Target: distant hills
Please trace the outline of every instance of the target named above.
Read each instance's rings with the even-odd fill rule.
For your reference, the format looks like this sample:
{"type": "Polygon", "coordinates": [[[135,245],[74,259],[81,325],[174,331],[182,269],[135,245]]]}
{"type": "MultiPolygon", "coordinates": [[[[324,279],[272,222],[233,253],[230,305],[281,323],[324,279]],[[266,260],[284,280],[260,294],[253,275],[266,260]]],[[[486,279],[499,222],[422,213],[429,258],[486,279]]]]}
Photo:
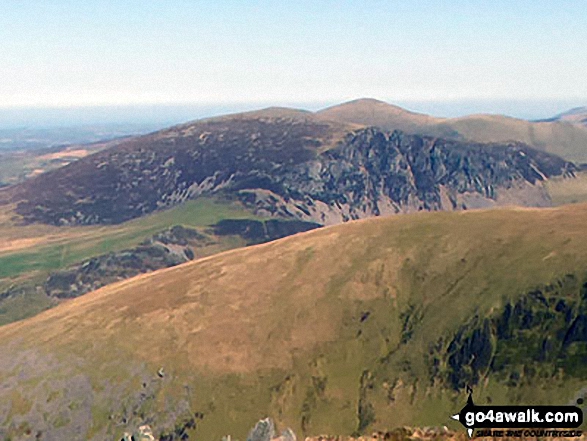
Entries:
{"type": "MultiPolygon", "coordinates": [[[[571,122],[528,122],[493,115],[441,120],[372,100],[359,100],[317,112],[274,108],[201,120],[115,142],[96,152],[83,152],[77,160],[0,190],[0,323],[0,348],[0,439],[118,439],[148,423],[162,440],[182,436],[218,440],[228,433],[242,440],[259,418],[272,417],[280,427],[291,427],[301,437],[324,433],[351,435],[415,424],[457,427],[449,417],[464,406],[467,385],[474,388],[476,404],[574,403],[585,395],[587,349],[587,236],[585,203],[547,209],[554,201],[580,201],[587,195],[585,176],[578,165],[547,151],[562,151],[571,144],[547,144],[560,131],[579,137],[585,129],[571,122]],[[534,146],[510,139],[509,135],[534,136],[534,146]],[[238,250],[234,248],[292,235],[286,239],[238,250]]],[[[565,151],[581,153],[581,140],[565,151]]]]}
{"type": "Polygon", "coordinates": [[[475,142],[500,142],[515,141],[522,142],[544,151],[558,155],[568,160],[587,164],[587,127],[583,124],[571,124],[585,118],[585,108],[575,109],[552,119],[534,122],[498,115],[473,115],[457,118],[439,118],[412,112],[374,99],[359,99],[320,111],[318,114],[327,119],[352,123],[377,126],[390,130],[399,129],[408,133],[475,142]]]}
{"type": "Polygon", "coordinates": [[[105,124],[47,127],[36,127],[32,123],[31,127],[9,128],[0,128],[0,151],[31,151],[54,148],[59,149],[69,146],[82,144],[101,143],[115,139],[143,134],[159,129],[166,125],[119,123],[117,124],[105,124]]]}
{"type": "Polygon", "coordinates": [[[329,120],[360,124],[364,126],[376,126],[388,130],[400,130],[409,134],[427,135],[448,138],[460,138],[459,133],[446,126],[441,125],[444,119],[409,111],[400,107],[375,99],[358,99],[318,111],[317,115],[325,119],[329,120]]]}
{"type": "Polygon", "coordinates": [[[383,430],[409,424],[457,427],[450,417],[466,403],[466,385],[472,385],[476,404],[567,404],[584,397],[587,377],[587,291],[586,204],[549,209],[505,209],[452,213],[426,213],[358,221],[312,231],[271,243],[225,253],[114,284],[23,321],[0,327],[0,438],[18,439],[39,434],[49,439],[120,440],[122,433],[147,423],[157,430],[156,436],[172,433],[179,427],[195,439],[218,440],[228,433],[241,441],[259,418],[272,417],[280,427],[290,427],[301,437],[325,433],[345,435],[383,430]]]}
{"type": "Polygon", "coordinates": [[[16,206],[16,212],[28,222],[36,221],[56,225],[79,225],[119,223],[202,196],[214,195],[240,201],[260,215],[269,215],[327,224],[333,224],[366,217],[418,211],[455,210],[503,205],[548,206],[551,201],[542,184],[550,177],[572,175],[575,167],[564,160],[516,141],[485,144],[412,134],[390,129],[396,125],[391,121],[382,129],[384,121],[395,116],[403,125],[399,128],[407,130],[411,121],[416,125],[431,118],[409,113],[376,101],[358,101],[316,114],[292,109],[274,108],[193,122],[125,141],[113,147],[85,157],[68,166],[46,173],[0,192],[0,200],[16,206]],[[352,115],[355,107],[360,118],[349,122],[344,115],[352,115]],[[374,127],[366,120],[377,114],[374,127]]]}
{"type": "Polygon", "coordinates": [[[550,122],[554,121],[561,122],[566,122],[580,125],[587,126],[587,106],[585,107],[580,107],[574,108],[548,119],[544,120],[550,122]]]}

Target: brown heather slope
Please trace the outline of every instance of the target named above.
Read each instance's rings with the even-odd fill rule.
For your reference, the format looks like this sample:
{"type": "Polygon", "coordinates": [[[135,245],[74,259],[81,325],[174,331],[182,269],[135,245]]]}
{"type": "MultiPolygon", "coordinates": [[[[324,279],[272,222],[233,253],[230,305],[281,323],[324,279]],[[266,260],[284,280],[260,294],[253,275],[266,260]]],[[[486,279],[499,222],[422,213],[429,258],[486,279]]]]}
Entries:
{"type": "Polygon", "coordinates": [[[584,321],[587,263],[587,204],[548,209],[498,209],[486,211],[425,213],[357,221],[294,236],[271,243],[233,251],[111,285],[23,321],[0,327],[0,438],[26,439],[26,432],[44,439],[114,439],[130,428],[147,423],[164,433],[198,415],[196,427],[188,431],[198,439],[218,439],[228,433],[241,440],[260,417],[269,416],[302,435],[368,433],[409,424],[451,426],[449,416],[465,404],[464,383],[474,384],[478,404],[490,396],[494,403],[565,403],[576,398],[587,377],[576,357],[584,356],[581,329],[557,331],[560,321],[540,321],[546,329],[533,327],[532,317],[539,317],[545,301],[554,320],[566,314],[574,324],[584,321]],[[559,333],[566,336],[559,353],[533,354],[545,337],[556,347],[559,333]],[[501,310],[512,308],[525,316],[524,327],[502,320],[501,310]],[[488,349],[493,355],[493,364],[483,364],[488,349]],[[454,365],[455,355],[465,358],[454,365]]]}
{"type": "Polygon", "coordinates": [[[533,122],[499,115],[471,115],[459,118],[437,118],[413,112],[374,99],[360,99],[319,111],[318,115],[329,120],[378,126],[388,130],[399,129],[408,133],[478,142],[497,142],[516,141],[525,143],[547,152],[559,155],[565,159],[582,163],[587,162],[587,127],[560,121],[533,122]]]}
{"type": "Polygon", "coordinates": [[[391,130],[400,130],[412,134],[416,134],[447,137],[458,137],[458,133],[448,129],[445,131],[436,127],[444,121],[442,118],[437,118],[424,114],[409,111],[398,106],[392,105],[382,101],[374,99],[358,99],[327,108],[317,112],[318,116],[326,120],[339,121],[347,123],[353,123],[368,126],[376,126],[391,130]]]}
{"type": "MultiPolygon", "coordinates": [[[[246,124],[252,121],[262,124],[275,124],[277,133],[282,129],[294,136],[294,140],[299,142],[298,136],[304,141],[311,141],[323,151],[332,147],[351,131],[362,128],[364,124],[333,120],[329,120],[319,117],[314,113],[306,110],[283,107],[269,107],[263,109],[224,115],[193,121],[156,132],[141,139],[141,142],[153,140],[183,138],[192,136],[205,137],[209,134],[208,130],[228,132],[233,128],[229,125],[239,123],[246,124]],[[294,128],[303,127],[302,131],[297,134],[294,128]]],[[[261,132],[251,134],[251,136],[262,136],[261,132]]]]}
{"type": "Polygon", "coordinates": [[[551,202],[543,187],[544,181],[554,176],[572,176],[576,167],[554,155],[547,154],[520,143],[483,144],[406,134],[400,131],[388,132],[375,127],[359,128],[355,125],[329,121],[311,113],[287,109],[274,108],[193,122],[132,139],[117,146],[86,157],[70,165],[0,191],[0,204],[14,204],[16,213],[26,222],[41,222],[58,226],[75,225],[117,224],[203,196],[222,196],[242,203],[260,216],[279,216],[328,224],[378,215],[418,211],[453,210],[511,204],[530,206],[549,206],[551,202]]]}

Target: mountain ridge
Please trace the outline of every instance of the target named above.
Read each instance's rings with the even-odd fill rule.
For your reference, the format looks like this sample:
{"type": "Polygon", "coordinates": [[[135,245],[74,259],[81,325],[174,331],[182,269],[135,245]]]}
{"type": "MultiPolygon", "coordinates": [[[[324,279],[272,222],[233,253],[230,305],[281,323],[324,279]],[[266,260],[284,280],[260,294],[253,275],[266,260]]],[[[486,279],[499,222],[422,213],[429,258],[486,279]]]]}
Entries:
{"type": "Polygon", "coordinates": [[[539,121],[554,122],[566,122],[572,124],[576,124],[584,126],[587,126],[587,106],[582,106],[573,108],[549,118],[539,121]]]}
{"type": "Polygon", "coordinates": [[[323,117],[338,121],[359,123],[378,126],[388,130],[399,129],[411,134],[418,134],[474,142],[499,142],[516,141],[523,142],[541,150],[561,156],[568,160],[587,163],[587,130],[584,126],[569,124],[561,119],[555,118],[533,122],[497,114],[477,114],[454,118],[440,118],[414,112],[377,100],[369,99],[358,99],[316,112],[323,117]]]}
{"type": "Polygon", "coordinates": [[[587,307],[583,298],[587,285],[584,218],[587,204],[550,209],[500,209],[483,211],[423,213],[395,217],[360,220],[299,234],[270,243],[227,252],[105,287],[26,320],[0,327],[0,347],[7,356],[0,359],[0,435],[17,437],[27,430],[63,439],[111,439],[124,427],[148,423],[166,433],[180,421],[202,415],[189,434],[214,440],[229,433],[242,439],[262,414],[305,436],[320,433],[347,435],[413,424],[451,426],[450,417],[467,400],[463,384],[473,384],[476,402],[483,403],[488,395],[496,403],[565,403],[582,390],[587,372],[571,368],[575,356],[582,356],[587,335],[574,324],[587,320],[587,307]],[[552,315],[547,324],[570,338],[551,340],[552,349],[540,353],[544,330],[536,325],[545,314],[552,315]],[[528,354],[516,355],[511,346],[522,339],[528,354]],[[550,381],[537,383],[544,375],[550,381]]]}
{"type": "Polygon", "coordinates": [[[270,109],[257,112],[217,118],[182,125],[131,140],[20,184],[0,191],[0,200],[17,205],[16,212],[27,221],[43,222],[56,225],[118,223],[204,195],[216,193],[235,198],[264,215],[276,215],[329,224],[372,215],[400,213],[405,211],[473,208],[506,203],[537,205],[549,205],[549,199],[541,184],[548,176],[573,174],[574,165],[519,143],[481,144],[384,131],[374,127],[360,128],[340,122],[332,122],[310,113],[270,109]]]}

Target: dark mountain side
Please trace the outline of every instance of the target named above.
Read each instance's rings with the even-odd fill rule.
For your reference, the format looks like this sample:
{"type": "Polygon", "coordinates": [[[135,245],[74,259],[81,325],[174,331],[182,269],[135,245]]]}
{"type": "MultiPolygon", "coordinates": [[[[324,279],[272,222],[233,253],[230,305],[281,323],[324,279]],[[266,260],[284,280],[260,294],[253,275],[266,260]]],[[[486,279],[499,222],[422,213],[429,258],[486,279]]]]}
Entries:
{"type": "Polygon", "coordinates": [[[306,161],[314,157],[317,149],[328,144],[344,126],[338,123],[312,122],[301,112],[274,118],[259,116],[226,119],[221,118],[178,127],[152,135],[134,139],[118,147],[104,151],[83,159],[76,163],[10,189],[2,198],[18,202],[18,212],[28,220],[60,225],[67,224],[106,224],[119,223],[151,212],[159,208],[171,206],[203,193],[217,190],[235,180],[241,182],[243,178],[258,174],[271,176],[276,168],[306,161]]]}
{"type": "Polygon", "coordinates": [[[370,127],[350,135],[337,147],[321,154],[314,160],[296,166],[279,180],[282,191],[274,199],[263,197],[263,192],[255,191],[255,204],[264,208],[271,206],[270,211],[329,224],[366,217],[422,210],[450,210],[482,207],[505,203],[515,203],[523,205],[548,205],[548,199],[540,184],[550,176],[571,173],[574,167],[557,157],[542,153],[521,144],[486,145],[462,143],[409,135],[396,131],[390,134],[370,127]]]}
{"type": "Polygon", "coordinates": [[[0,196],[3,200],[17,203],[17,212],[27,221],[37,221],[56,225],[117,223],[206,194],[221,193],[230,198],[238,198],[259,212],[328,224],[370,216],[422,210],[453,210],[507,204],[538,206],[549,205],[550,200],[540,184],[549,177],[573,172],[573,166],[561,159],[518,143],[490,144],[463,143],[370,128],[360,129],[324,121],[310,114],[282,111],[275,116],[259,113],[216,119],[178,127],[152,135],[135,139],[117,147],[92,155],[68,166],[6,190],[0,196]]]}
{"type": "Polygon", "coordinates": [[[580,163],[587,162],[587,129],[581,123],[587,116],[584,108],[578,108],[548,120],[532,122],[497,114],[479,114],[453,118],[440,118],[413,112],[381,101],[370,99],[359,99],[318,111],[317,115],[327,120],[359,124],[366,126],[376,126],[386,130],[400,130],[410,134],[423,135],[470,142],[521,142],[543,151],[558,155],[568,160],[580,163]]]}

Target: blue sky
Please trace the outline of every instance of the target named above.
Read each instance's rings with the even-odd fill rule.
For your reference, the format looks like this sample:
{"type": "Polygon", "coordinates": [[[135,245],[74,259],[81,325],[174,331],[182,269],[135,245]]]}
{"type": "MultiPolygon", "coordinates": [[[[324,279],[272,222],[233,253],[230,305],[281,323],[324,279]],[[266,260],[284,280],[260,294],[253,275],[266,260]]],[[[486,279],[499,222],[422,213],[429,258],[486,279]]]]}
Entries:
{"type": "Polygon", "coordinates": [[[510,101],[587,103],[587,1],[508,0],[428,1],[413,0],[383,1],[270,1],[38,0],[3,0],[0,4],[0,107],[30,107],[159,104],[238,105],[249,104],[332,103],[360,97],[374,97],[393,102],[501,102],[510,101]]]}

